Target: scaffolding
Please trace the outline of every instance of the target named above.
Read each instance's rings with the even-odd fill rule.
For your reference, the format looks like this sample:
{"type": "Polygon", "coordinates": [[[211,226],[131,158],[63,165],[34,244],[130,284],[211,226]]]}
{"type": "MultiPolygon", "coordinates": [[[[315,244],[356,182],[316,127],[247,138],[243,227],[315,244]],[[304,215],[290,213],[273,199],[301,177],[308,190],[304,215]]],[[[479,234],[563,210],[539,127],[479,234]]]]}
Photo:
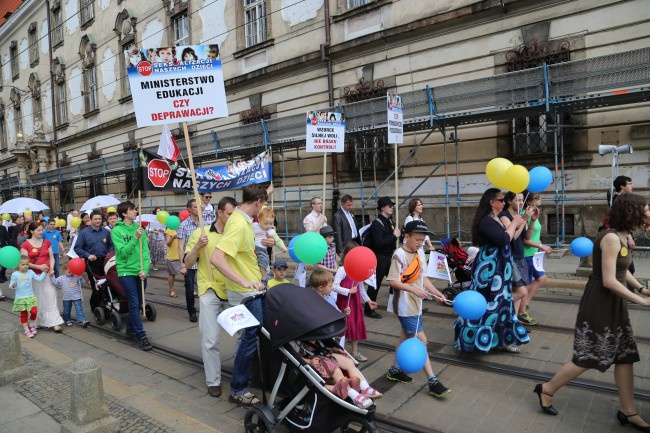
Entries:
{"type": "MultiPolygon", "coordinates": [[[[444,157],[420,183],[416,189],[420,187],[442,166],[445,171],[445,223],[447,235],[451,234],[451,205],[455,202],[457,209],[457,231],[460,236],[461,204],[459,176],[460,171],[458,126],[510,120],[518,116],[539,116],[545,114],[557,122],[553,128],[554,194],[556,221],[556,246],[565,242],[564,213],[565,200],[564,153],[561,114],[575,111],[644,102],[650,99],[650,47],[634,50],[586,59],[548,65],[461,82],[438,86],[427,86],[423,89],[401,93],[404,106],[404,132],[429,131],[426,135],[399,165],[403,165],[436,129],[443,137],[444,157]],[[456,196],[453,201],[449,191],[447,147],[449,141],[453,141],[455,152],[456,196]],[[447,132],[453,129],[453,137],[448,141],[447,132]]],[[[296,149],[298,165],[298,206],[302,218],[302,192],[309,191],[300,185],[299,150],[305,148],[305,114],[295,114],[219,130],[192,137],[193,154],[198,162],[246,157],[266,149],[281,156],[281,168],[283,177],[285,216],[288,205],[287,192],[295,192],[284,183],[285,152],[296,149]]],[[[0,189],[4,197],[11,196],[13,191],[87,180],[100,175],[106,177],[135,174],[138,164],[137,154],[131,150],[125,153],[30,175],[30,185],[21,185],[17,176],[0,179],[0,189]]],[[[346,114],[346,138],[381,132],[387,127],[386,100],[382,97],[319,110],[340,110],[346,114]]],[[[391,174],[378,186],[374,175],[372,186],[362,184],[350,187],[360,189],[363,213],[370,200],[377,197],[380,190],[391,178],[391,174]],[[371,188],[373,192],[367,195],[365,190],[371,188]]],[[[179,140],[179,148],[184,149],[184,140],[179,140]]],[[[285,235],[290,236],[287,222],[285,235]]]]}

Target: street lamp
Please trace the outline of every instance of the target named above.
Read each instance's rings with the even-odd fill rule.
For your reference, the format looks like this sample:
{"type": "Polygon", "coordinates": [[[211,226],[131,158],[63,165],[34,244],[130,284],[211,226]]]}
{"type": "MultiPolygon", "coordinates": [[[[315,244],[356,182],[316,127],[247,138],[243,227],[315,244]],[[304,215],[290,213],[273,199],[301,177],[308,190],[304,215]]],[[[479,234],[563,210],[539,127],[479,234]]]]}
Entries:
{"type": "Polygon", "coordinates": [[[614,179],[618,176],[618,165],[619,155],[624,154],[633,154],[633,149],[632,145],[628,143],[620,146],[600,144],[598,148],[598,152],[601,156],[603,155],[612,154],[611,177],[608,201],[610,207],[612,206],[614,193],[613,188],[613,183],[614,179]]]}

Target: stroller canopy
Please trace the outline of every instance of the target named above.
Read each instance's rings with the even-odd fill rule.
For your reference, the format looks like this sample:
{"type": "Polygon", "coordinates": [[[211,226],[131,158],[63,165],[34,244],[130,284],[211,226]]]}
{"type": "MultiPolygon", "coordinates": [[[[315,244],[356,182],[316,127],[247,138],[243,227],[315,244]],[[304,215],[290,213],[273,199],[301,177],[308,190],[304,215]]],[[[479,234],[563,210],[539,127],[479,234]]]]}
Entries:
{"type": "Polygon", "coordinates": [[[346,315],[340,312],[312,290],[291,284],[279,284],[265,294],[265,311],[264,326],[270,334],[271,344],[274,349],[293,340],[299,340],[304,341],[331,338],[343,334],[346,329],[346,315]]]}

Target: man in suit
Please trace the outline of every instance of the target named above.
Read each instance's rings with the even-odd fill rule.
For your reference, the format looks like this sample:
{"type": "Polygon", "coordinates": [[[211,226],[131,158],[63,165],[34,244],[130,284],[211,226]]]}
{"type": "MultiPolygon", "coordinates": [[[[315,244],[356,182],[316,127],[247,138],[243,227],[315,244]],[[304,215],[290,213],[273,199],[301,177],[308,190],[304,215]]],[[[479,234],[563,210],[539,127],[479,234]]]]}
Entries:
{"type": "Polygon", "coordinates": [[[358,229],[351,210],[353,206],[353,198],[347,194],[340,198],[340,209],[333,215],[332,224],[333,230],[339,235],[335,238],[337,255],[340,257],[345,246],[348,242],[353,241],[358,243],[360,242],[358,229]]]}

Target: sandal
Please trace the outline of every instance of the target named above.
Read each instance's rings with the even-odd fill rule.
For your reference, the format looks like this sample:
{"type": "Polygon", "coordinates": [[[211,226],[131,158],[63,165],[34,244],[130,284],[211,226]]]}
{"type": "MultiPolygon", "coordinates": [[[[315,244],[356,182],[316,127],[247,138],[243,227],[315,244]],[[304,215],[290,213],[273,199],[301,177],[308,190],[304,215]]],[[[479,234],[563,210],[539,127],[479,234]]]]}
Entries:
{"type": "Polygon", "coordinates": [[[62,329],[59,325],[55,325],[55,326],[51,328],[55,333],[62,333],[62,329]]]}
{"type": "Polygon", "coordinates": [[[4,301],[6,298],[6,296],[2,295],[0,295],[0,301],[4,301]]]}
{"type": "Polygon", "coordinates": [[[169,296],[173,298],[176,298],[177,297],[177,293],[176,295],[175,290],[174,292],[173,290],[169,292],[169,296]]]}
{"type": "Polygon", "coordinates": [[[348,390],[349,382],[347,377],[343,377],[334,387],[332,393],[338,397],[344,400],[348,397],[348,390]]]}
{"type": "Polygon", "coordinates": [[[249,392],[245,393],[237,396],[229,395],[229,402],[234,403],[242,407],[251,407],[262,402],[253,394],[249,392]]]}
{"type": "Polygon", "coordinates": [[[499,352],[502,352],[519,354],[521,352],[520,348],[514,345],[510,344],[511,345],[495,349],[499,352]]]}
{"type": "Polygon", "coordinates": [[[366,390],[362,391],[361,394],[362,395],[368,398],[374,399],[378,399],[384,396],[383,395],[383,394],[377,390],[369,386],[366,390]]]}
{"type": "Polygon", "coordinates": [[[353,401],[356,406],[363,409],[366,409],[373,405],[373,400],[372,400],[361,394],[359,394],[353,401]]]}
{"type": "Polygon", "coordinates": [[[358,392],[362,392],[361,391],[360,387],[361,381],[358,377],[352,377],[354,378],[349,378],[348,383],[350,388],[351,388],[358,392]]]}

